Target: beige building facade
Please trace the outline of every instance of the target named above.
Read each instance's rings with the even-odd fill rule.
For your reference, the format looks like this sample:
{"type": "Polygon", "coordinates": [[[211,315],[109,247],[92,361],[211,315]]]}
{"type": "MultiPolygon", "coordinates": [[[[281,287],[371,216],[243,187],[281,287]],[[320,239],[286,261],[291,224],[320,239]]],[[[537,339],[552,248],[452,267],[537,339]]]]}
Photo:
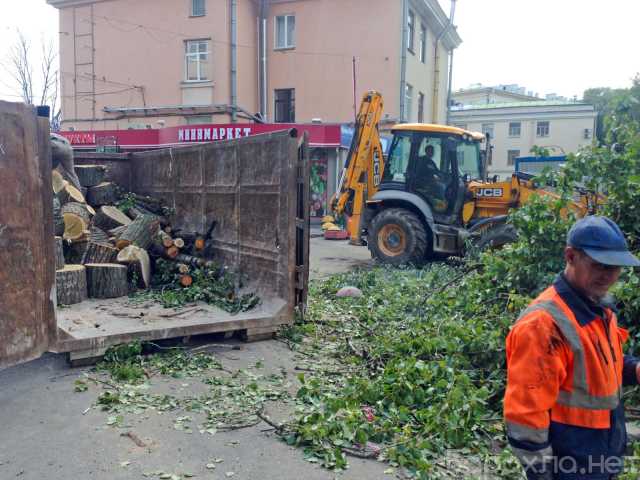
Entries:
{"type": "Polygon", "coordinates": [[[574,102],[530,101],[518,103],[497,103],[481,105],[472,105],[453,107],[450,113],[450,120],[453,125],[474,131],[490,134],[493,147],[492,161],[488,169],[489,173],[504,178],[514,172],[517,157],[532,157],[531,150],[534,145],[548,148],[553,155],[560,156],[576,152],[581,148],[591,144],[595,135],[596,113],[592,105],[574,102]]]}
{"type": "Polygon", "coordinates": [[[267,122],[304,123],[350,123],[363,92],[374,89],[384,94],[386,121],[445,122],[449,53],[462,42],[436,0],[46,0],[60,12],[60,62],[62,97],[62,130],[94,130],[167,127],[184,124],[246,122],[259,118],[267,122]]]}

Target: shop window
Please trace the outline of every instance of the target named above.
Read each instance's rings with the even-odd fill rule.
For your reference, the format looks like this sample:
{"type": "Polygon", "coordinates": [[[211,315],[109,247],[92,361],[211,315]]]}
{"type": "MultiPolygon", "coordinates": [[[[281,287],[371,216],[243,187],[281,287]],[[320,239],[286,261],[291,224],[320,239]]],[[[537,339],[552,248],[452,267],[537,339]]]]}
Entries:
{"type": "Polygon", "coordinates": [[[310,204],[310,215],[313,217],[321,217],[327,214],[327,200],[328,158],[326,150],[321,149],[316,149],[311,153],[310,178],[311,201],[310,204]]]}

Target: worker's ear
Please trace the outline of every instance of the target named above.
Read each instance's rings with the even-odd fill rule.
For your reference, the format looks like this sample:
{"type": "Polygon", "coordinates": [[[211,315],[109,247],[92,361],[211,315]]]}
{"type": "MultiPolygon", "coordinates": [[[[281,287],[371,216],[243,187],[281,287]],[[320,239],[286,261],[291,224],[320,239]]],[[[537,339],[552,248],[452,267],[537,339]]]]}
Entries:
{"type": "Polygon", "coordinates": [[[564,254],[565,260],[568,265],[574,265],[580,254],[580,252],[576,249],[572,247],[568,246],[566,248],[565,246],[564,254]]]}

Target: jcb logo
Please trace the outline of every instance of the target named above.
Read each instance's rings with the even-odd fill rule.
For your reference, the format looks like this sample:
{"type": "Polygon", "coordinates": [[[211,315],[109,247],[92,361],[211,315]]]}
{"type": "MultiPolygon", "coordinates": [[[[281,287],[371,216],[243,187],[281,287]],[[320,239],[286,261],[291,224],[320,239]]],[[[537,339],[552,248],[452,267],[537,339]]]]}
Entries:
{"type": "Polygon", "coordinates": [[[479,189],[476,193],[477,197],[502,197],[503,195],[503,189],[501,188],[486,188],[482,189],[479,189]]]}

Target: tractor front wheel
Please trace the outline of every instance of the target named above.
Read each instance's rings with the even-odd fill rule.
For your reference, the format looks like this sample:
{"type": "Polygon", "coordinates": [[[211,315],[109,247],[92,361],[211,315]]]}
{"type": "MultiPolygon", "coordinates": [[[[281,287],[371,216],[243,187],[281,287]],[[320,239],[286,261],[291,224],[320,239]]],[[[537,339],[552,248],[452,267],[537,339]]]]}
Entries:
{"type": "Polygon", "coordinates": [[[428,255],[430,242],[425,227],[419,217],[413,212],[400,208],[390,208],[381,212],[372,219],[368,236],[368,246],[374,259],[382,263],[394,265],[409,264],[419,264],[424,262],[428,255]]]}

